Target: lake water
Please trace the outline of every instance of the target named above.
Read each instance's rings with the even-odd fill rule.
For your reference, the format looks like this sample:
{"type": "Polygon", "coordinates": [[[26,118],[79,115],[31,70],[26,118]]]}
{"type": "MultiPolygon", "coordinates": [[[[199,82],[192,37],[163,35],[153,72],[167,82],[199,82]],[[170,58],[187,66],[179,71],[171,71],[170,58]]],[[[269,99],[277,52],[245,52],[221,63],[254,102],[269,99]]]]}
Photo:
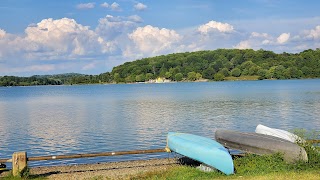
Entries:
{"type": "MultiPolygon", "coordinates": [[[[158,84],[133,84],[99,85],[59,86],[7,87],[0,87],[0,159],[10,158],[15,151],[26,151],[29,157],[37,156],[85,153],[146,149],[164,148],[166,144],[166,134],[170,131],[176,131],[196,134],[213,138],[215,130],[219,128],[253,132],[259,123],[272,127],[290,130],[297,128],[304,128],[308,130],[320,130],[320,78],[311,80],[244,81],[234,82],[180,83],[158,84]]],[[[169,156],[165,153],[157,153],[159,154],[121,156],[63,160],[30,162],[29,166],[58,165],[144,159],[169,156]]],[[[12,163],[6,163],[10,167],[12,163]]]]}

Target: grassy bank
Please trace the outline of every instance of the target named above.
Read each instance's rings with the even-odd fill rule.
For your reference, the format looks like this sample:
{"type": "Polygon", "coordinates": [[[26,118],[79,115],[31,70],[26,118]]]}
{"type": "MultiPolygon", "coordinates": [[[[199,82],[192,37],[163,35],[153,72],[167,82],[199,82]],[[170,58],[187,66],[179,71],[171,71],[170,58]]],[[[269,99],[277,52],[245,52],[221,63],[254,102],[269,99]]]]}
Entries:
{"type": "Polygon", "coordinates": [[[217,172],[212,172],[206,173],[191,167],[182,166],[180,167],[176,167],[171,169],[167,171],[157,172],[151,172],[132,177],[129,179],[157,179],[159,180],[164,179],[168,180],[185,179],[197,179],[201,180],[220,179],[248,179],[257,180],[282,179],[299,180],[304,179],[313,180],[319,180],[320,174],[319,170],[302,171],[298,171],[274,172],[258,174],[237,174],[229,176],[224,175],[217,172]]]}
{"type": "Polygon", "coordinates": [[[203,172],[193,167],[183,166],[175,167],[166,171],[145,173],[131,178],[132,179],[200,179],[266,179],[294,179],[298,180],[303,179],[320,179],[320,148],[312,146],[312,144],[305,144],[304,147],[307,152],[309,160],[308,162],[303,162],[301,161],[290,164],[285,162],[281,154],[277,154],[258,156],[259,155],[250,154],[244,157],[238,157],[234,158],[235,175],[226,176],[222,173],[218,171],[212,172],[203,172]]]}
{"type": "Polygon", "coordinates": [[[227,81],[238,81],[253,80],[258,80],[259,78],[259,76],[243,76],[235,77],[231,76],[229,77],[225,77],[224,80],[227,81]]]}
{"type": "MultiPolygon", "coordinates": [[[[69,172],[74,173],[80,173],[80,179],[84,179],[84,175],[86,175],[86,179],[111,179],[110,174],[115,174],[118,170],[114,179],[166,179],[170,180],[173,179],[248,179],[256,180],[269,179],[291,179],[295,180],[308,179],[320,179],[320,144],[312,144],[308,143],[302,145],[305,149],[308,155],[308,162],[299,161],[294,163],[289,163],[285,162],[281,154],[277,154],[258,156],[259,155],[249,154],[244,157],[234,157],[233,159],[235,170],[235,174],[228,176],[218,171],[210,172],[203,172],[191,166],[181,165],[177,165],[176,161],[168,162],[166,168],[160,168],[165,162],[160,162],[148,164],[144,161],[135,162],[134,164],[127,164],[121,165],[117,163],[113,165],[109,166],[110,163],[105,164],[105,167],[98,166],[96,168],[85,166],[85,168],[75,169],[71,171],[53,170],[32,175],[27,172],[24,174],[24,178],[15,178],[11,176],[3,177],[3,179],[11,180],[14,179],[38,179],[57,178],[49,176],[56,173],[62,175],[62,179],[67,179],[71,177],[76,177],[75,174],[69,174],[69,172]],[[123,175],[128,171],[133,171],[135,173],[123,175]],[[153,166],[153,168],[148,170],[142,168],[153,166]],[[107,170],[109,174],[103,174],[107,170]],[[98,172],[94,174],[90,173],[98,172]]],[[[307,137],[316,137],[312,139],[319,138],[319,132],[313,132],[307,137]]],[[[299,133],[305,134],[304,130],[299,133]]]]}

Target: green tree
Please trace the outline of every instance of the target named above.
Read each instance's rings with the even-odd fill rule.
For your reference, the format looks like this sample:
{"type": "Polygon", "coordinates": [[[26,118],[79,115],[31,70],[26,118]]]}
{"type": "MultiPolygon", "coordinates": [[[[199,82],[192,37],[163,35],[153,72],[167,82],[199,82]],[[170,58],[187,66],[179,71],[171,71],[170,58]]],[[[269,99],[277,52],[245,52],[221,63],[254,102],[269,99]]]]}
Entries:
{"type": "Polygon", "coordinates": [[[235,68],[231,71],[231,75],[235,77],[239,77],[241,74],[241,70],[239,68],[235,68]]]}
{"type": "Polygon", "coordinates": [[[125,78],[125,82],[128,83],[130,83],[135,82],[136,78],[137,77],[133,75],[129,75],[129,76],[125,78]]]}
{"type": "Polygon", "coordinates": [[[145,78],[146,80],[147,81],[148,81],[153,78],[153,74],[151,73],[147,73],[145,78]]]}
{"type": "Polygon", "coordinates": [[[166,80],[167,79],[171,79],[172,77],[172,73],[170,72],[166,72],[165,75],[166,80]]]}
{"type": "Polygon", "coordinates": [[[214,80],[217,81],[223,81],[225,77],[222,73],[219,72],[214,75],[214,80]]]}
{"type": "Polygon", "coordinates": [[[202,74],[203,78],[208,79],[213,79],[213,75],[215,74],[215,70],[212,68],[207,68],[209,69],[205,69],[202,74]]]}
{"type": "Polygon", "coordinates": [[[221,60],[217,60],[213,65],[213,69],[217,72],[221,69],[219,68],[223,68],[223,64],[221,60]]]}
{"type": "Polygon", "coordinates": [[[249,70],[248,74],[251,75],[257,75],[257,72],[262,68],[256,65],[254,65],[250,67],[249,70]]]}
{"type": "Polygon", "coordinates": [[[260,81],[262,79],[266,79],[267,70],[263,69],[259,69],[257,73],[257,76],[258,74],[260,81]]]}
{"type": "Polygon", "coordinates": [[[274,77],[278,79],[285,79],[284,74],[284,72],[285,68],[281,65],[280,65],[275,68],[274,77]]]}
{"type": "Polygon", "coordinates": [[[190,81],[195,81],[197,79],[196,74],[195,72],[189,72],[187,76],[187,79],[190,81]]]}
{"type": "Polygon", "coordinates": [[[218,72],[222,73],[225,77],[228,77],[230,74],[229,70],[227,68],[223,68],[218,72]]]}
{"type": "Polygon", "coordinates": [[[311,74],[312,70],[312,69],[306,66],[303,66],[301,69],[302,73],[304,77],[310,77],[312,73],[311,74]]]}
{"type": "Polygon", "coordinates": [[[135,78],[135,81],[138,82],[145,82],[145,74],[139,74],[141,75],[137,75],[135,78]]]}
{"type": "Polygon", "coordinates": [[[202,79],[202,75],[200,73],[196,73],[196,78],[197,80],[202,79]]]}
{"type": "Polygon", "coordinates": [[[182,81],[183,77],[183,74],[181,73],[177,73],[175,76],[175,80],[178,81],[182,81]]]}
{"type": "Polygon", "coordinates": [[[121,78],[119,73],[115,73],[114,76],[114,80],[116,83],[120,83],[121,82],[121,78]]]}

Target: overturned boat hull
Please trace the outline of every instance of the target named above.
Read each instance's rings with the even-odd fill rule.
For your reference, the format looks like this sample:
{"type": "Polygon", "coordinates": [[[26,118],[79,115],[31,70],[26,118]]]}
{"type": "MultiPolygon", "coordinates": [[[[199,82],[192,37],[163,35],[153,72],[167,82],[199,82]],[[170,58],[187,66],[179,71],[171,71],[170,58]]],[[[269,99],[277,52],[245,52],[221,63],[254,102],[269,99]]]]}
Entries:
{"type": "Polygon", "coordinates": [[[255,133],[237,132],[239,131],[222,130],[220,129],[215,132],[215,137],[216,141],[217,141],[223,145],[228,148],[236,149],[250,153],[258,154],[258,155],[278,153],[282,153],[284,158],[288,162],[294,162],[300,160],[304,161],[308,161],[307,153],[304,148],[299,146],[296,144],[283,139],[267,135],[259,134],[255,133]]]}
{"type": "Polygon", "coordinates": [[[170,150],[190,158],[198,161],[216,169],[217,169],[226,174],[229,175],[234,173],[234,167],[232,158],[227,149],[217,142],[211,139],[191,134],[181,133],[169,132],[167,138],[167,146],[170,150]]]}

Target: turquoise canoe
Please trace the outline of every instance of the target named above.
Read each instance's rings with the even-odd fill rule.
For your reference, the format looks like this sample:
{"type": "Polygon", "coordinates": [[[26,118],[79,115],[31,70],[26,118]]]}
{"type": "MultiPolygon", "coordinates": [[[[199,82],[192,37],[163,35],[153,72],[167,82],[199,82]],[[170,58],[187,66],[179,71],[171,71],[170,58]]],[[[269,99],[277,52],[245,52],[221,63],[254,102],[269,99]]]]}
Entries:
{"type": "Polygon", "coordinates": [[[232,158],[227,149],[217,142],[211,139],[191,134],[181,133],[169,132],[167,138],[167,146],[170,150],[182,155],[200,162],[219,170],[225,174],[229,175],[234,173],[234,167],[232,158]]]}

